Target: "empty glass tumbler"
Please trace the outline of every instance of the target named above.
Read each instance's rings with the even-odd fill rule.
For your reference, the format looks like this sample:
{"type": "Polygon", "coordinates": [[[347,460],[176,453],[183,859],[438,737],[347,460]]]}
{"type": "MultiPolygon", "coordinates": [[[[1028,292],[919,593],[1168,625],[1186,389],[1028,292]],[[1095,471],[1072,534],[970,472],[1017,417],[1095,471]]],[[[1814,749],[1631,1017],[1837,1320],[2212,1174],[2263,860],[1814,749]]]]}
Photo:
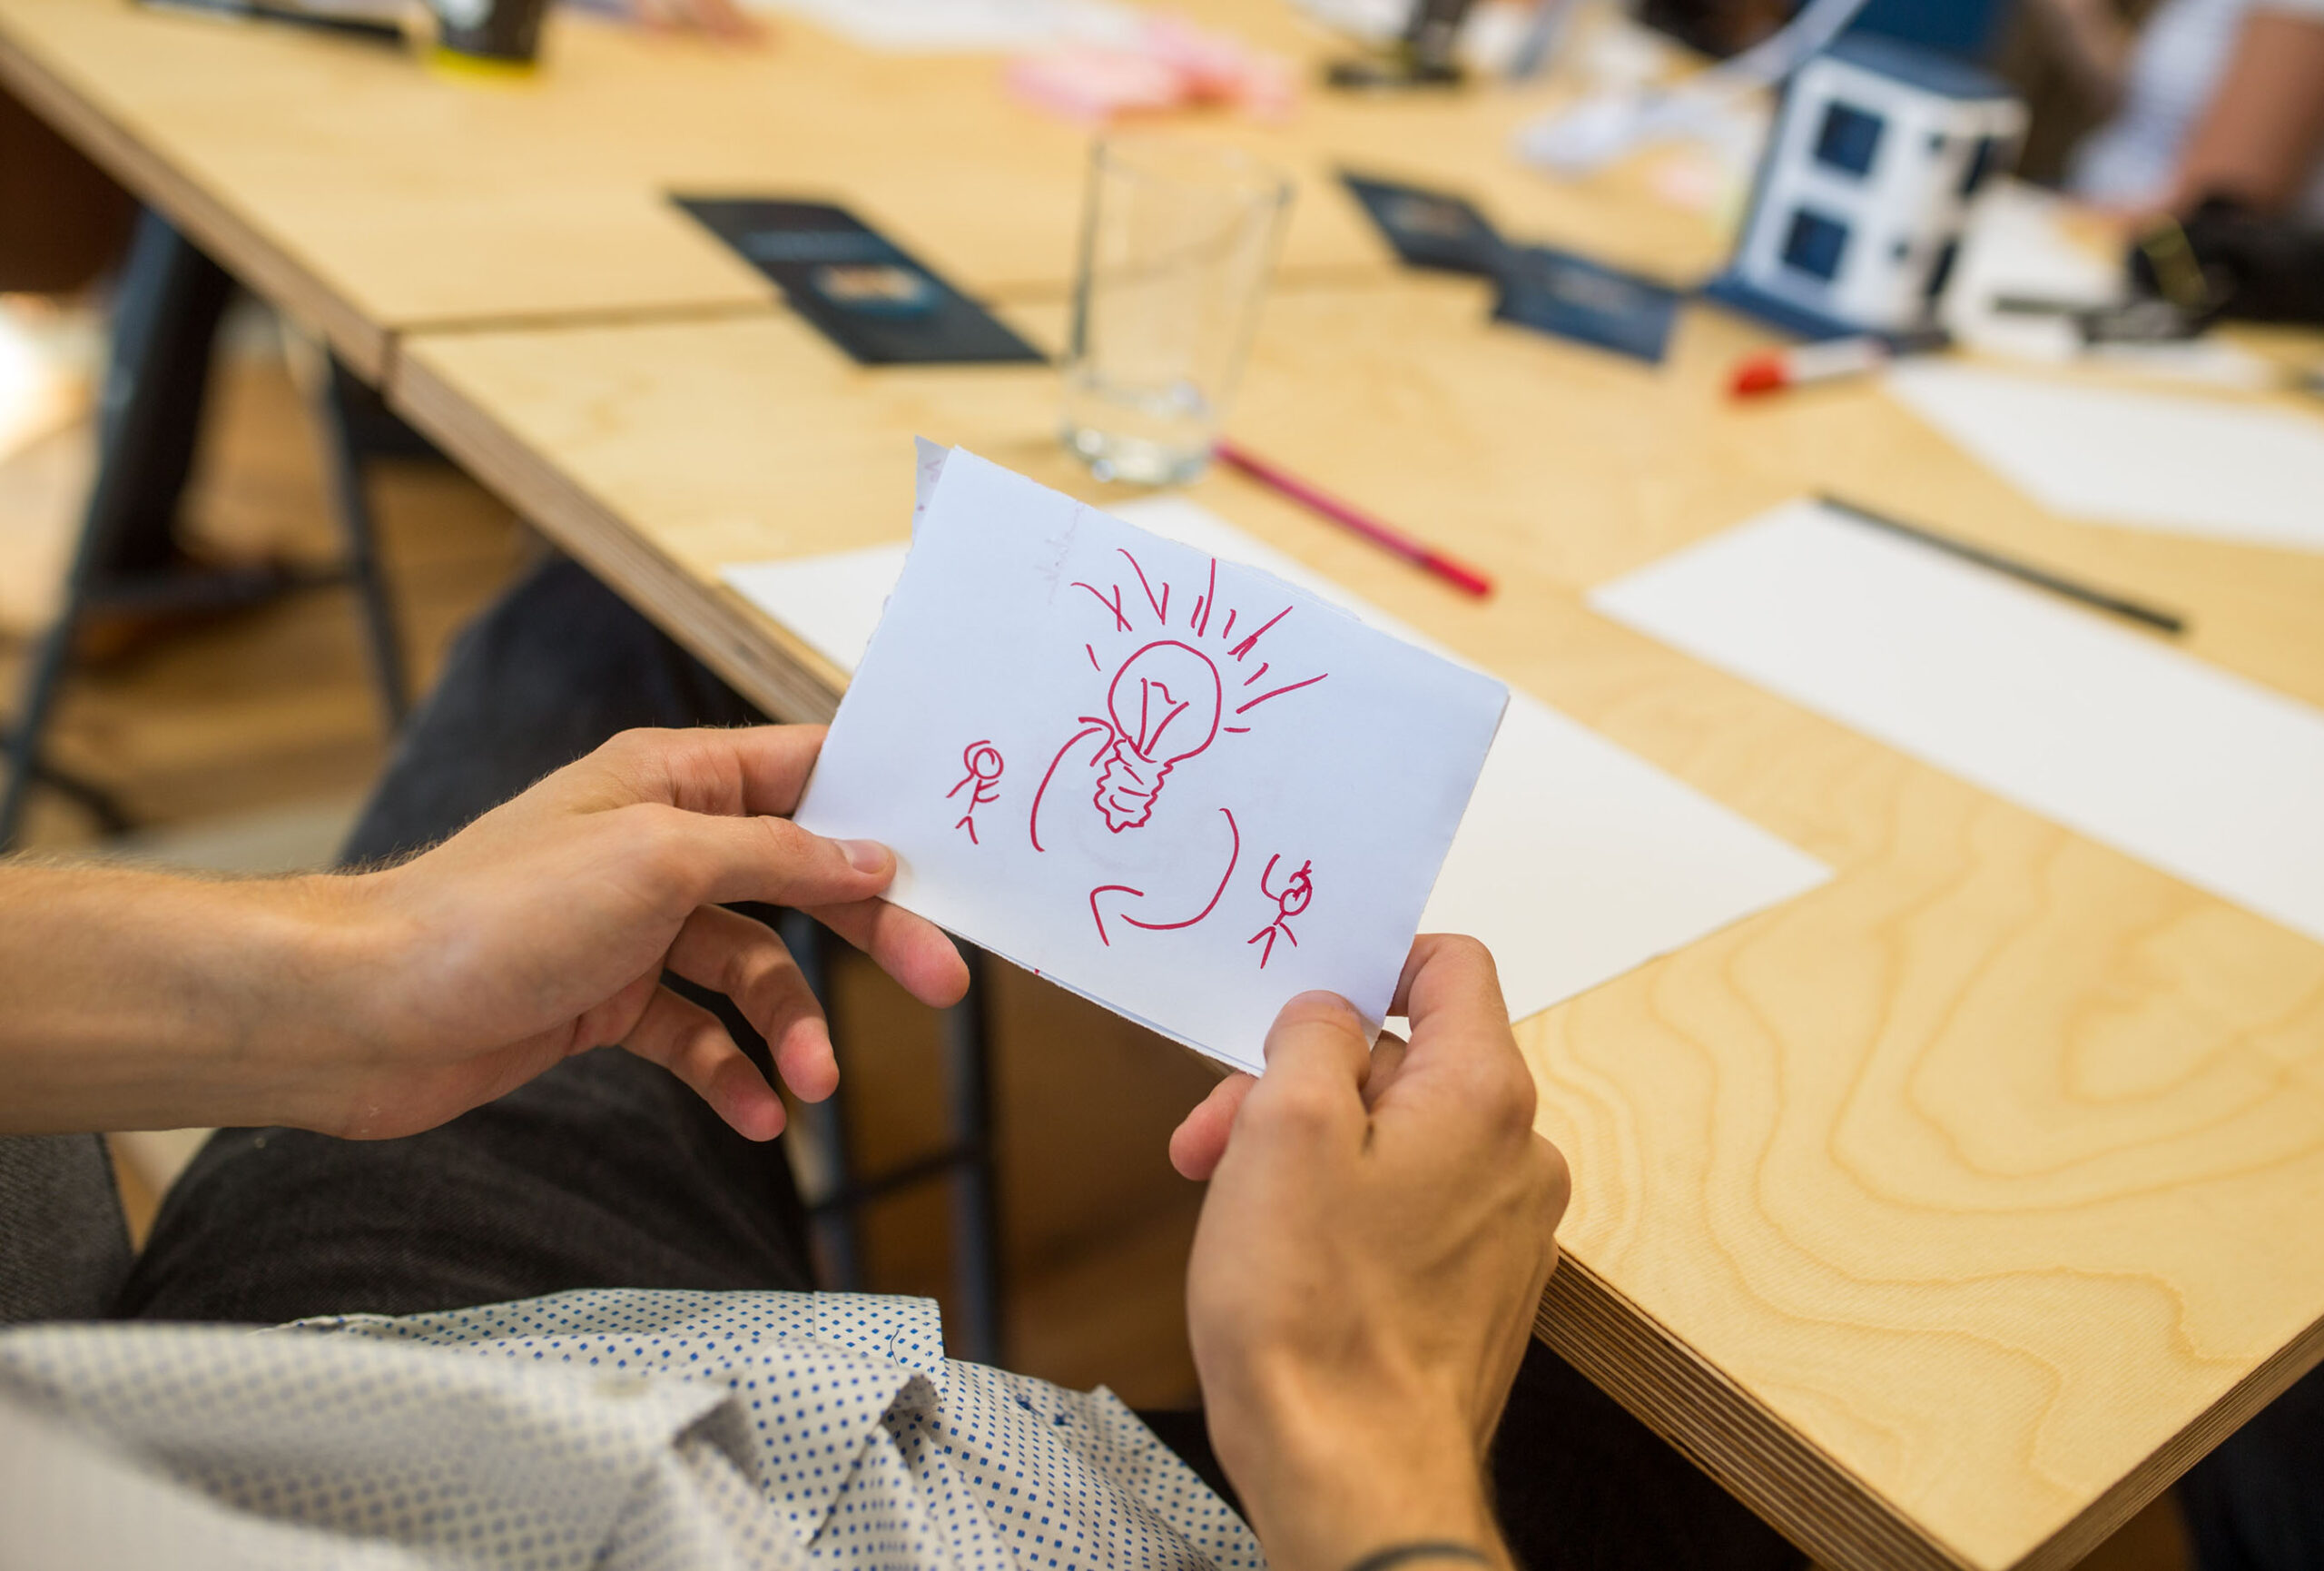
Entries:
{"type": "Polygon", "coordinates": [[[1285,176],[1236,150],[1159,135],[1106,138],[1097,143],[1092,158],[1066,371],[1063,438],[1099,478],[1159,485],[1189,479],[1207,463],[1226,404],[1244,365],[1293,191],[1285,176]]]}

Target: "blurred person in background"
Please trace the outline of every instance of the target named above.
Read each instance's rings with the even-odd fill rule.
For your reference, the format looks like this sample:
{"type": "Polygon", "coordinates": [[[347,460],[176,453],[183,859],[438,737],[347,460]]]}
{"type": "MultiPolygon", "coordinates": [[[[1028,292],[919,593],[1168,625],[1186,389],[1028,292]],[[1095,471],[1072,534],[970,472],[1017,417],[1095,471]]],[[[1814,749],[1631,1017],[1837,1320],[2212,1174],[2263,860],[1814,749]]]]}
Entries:
{"type": "Polygon", "coordinates": [[[2209,197],[2224,197],[2259,212],[2324,222],[2324,0],[2163,0],[2136,30],[2105,0],[2027,0],[2027,23],[2043,34],[2053,54],[2107,118],[2073,153],[2065,173],[2068,190],[2096,205],[2133,215],[2190,212],[2209,197]]]}

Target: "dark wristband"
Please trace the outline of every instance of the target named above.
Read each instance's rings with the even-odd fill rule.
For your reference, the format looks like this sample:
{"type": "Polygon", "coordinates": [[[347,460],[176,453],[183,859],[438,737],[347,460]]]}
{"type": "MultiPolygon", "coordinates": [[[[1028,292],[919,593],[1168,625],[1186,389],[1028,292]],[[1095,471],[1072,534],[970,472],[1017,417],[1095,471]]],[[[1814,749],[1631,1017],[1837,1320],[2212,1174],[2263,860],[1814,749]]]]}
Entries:
{"type": "Polygon", "coordinates": [[[1422,1541],[1387,1546],[1366,1555],[1348,1567],[1348,1571],[1387,1571],[1418,1561],[1455,1561],[1491,1566],[1492,1557],[1474,1546],[1451,1541],[1422,1541]]]}

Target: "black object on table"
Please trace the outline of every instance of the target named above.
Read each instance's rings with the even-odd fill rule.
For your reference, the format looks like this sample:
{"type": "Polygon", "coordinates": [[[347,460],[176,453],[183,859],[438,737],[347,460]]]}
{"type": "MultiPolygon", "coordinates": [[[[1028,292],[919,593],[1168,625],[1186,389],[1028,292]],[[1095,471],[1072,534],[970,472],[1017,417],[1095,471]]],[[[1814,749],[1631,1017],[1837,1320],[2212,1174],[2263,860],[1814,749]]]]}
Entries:
{"type": "Polygon", "coordinates": [[[1825,493],[1817,499],[1821,505],[1852,520],[1892,533],[1972,562],[2089,607],[2174,637],[2186,630],[2184,618],[2076,581],[2045,569],[1825,493]]]}
{"type": "Polygon", "coordinates": [[[856,216],[834,204],[797,201],[676,195],[672,200],[781,288],[789,304],[858,362],[876,364],[1041,362],[1045,357],[973,300],[856,216]]]}

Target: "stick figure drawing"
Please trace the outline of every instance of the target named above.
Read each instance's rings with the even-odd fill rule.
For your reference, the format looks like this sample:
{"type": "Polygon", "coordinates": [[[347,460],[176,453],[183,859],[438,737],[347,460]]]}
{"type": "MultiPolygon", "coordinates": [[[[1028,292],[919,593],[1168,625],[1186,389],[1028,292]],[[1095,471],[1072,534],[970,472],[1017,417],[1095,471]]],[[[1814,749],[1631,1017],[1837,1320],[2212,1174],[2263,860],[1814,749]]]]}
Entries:
{"type": "Polygon", "coordinates": [[[1277,915],[1269,924],[1246,941],[1246,944],[1265,942],[1259,968],[1265,966],[1278,934],[1296,947],[1298,941],[1288,924],[1289,919],[1301,914],[1308,907],[1313,896],[1312,862],[1304,860],[1300,866],[1287,877],[1280,893],[1269,887],[1273,874],[1281,857],[1272,855],[1260,878],[1262,893],[1277,903],[1277,915]]]}
{"type": "Polygon", "coordinates": [[[998,799],[998,783],[1004,770],[1004,761],[999,750],[988,739],[970,743],[964,750],[960,760],[967,774],[946,795],[948,801],[965,789],[970,791],[965,812],[954,825],[954,829],[966,829],[972,843],[980,843],[973,818],[977,808],[998,799]]]}

